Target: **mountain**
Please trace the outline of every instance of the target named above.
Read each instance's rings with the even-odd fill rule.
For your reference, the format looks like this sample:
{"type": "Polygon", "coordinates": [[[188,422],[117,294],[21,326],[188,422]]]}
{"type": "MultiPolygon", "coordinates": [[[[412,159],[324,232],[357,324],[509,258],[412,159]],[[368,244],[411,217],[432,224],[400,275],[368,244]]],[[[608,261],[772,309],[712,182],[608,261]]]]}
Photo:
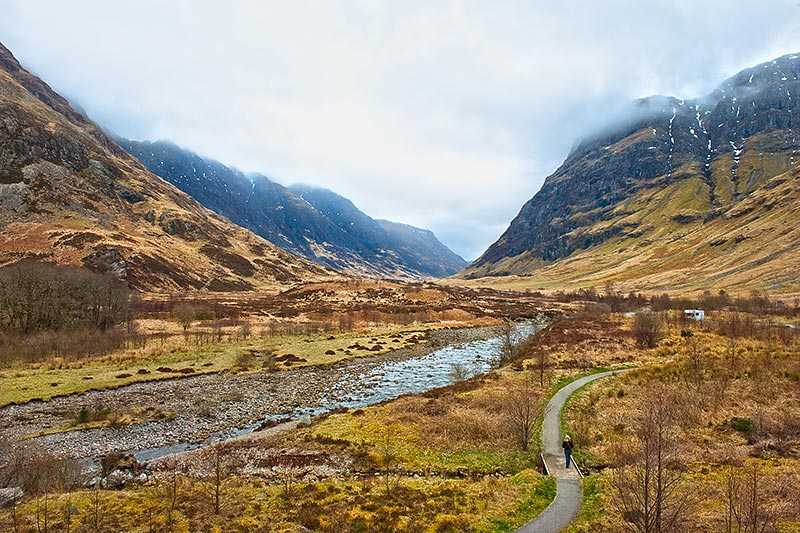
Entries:
{"type": "Polygon", "coordinates": [[[204,208],[181,191],[151,173],[47,85],[22,67],[7,48],[0,45],[0,230],[0,265],[32,258],[65,264],[82,265],[96,271],[113,273],[138,290],[175,290],[198,289],[217,291],[274,288],[297,282],[331,278],[332,272],[285,251],[204,208]]]}
{"type": "Polygon", "coordinates": [[[403,224],[382,220],[374,220],[362,212],[349,200],[329,190],[302,185],[294,185],[289,188],[301,198],[313,206],[360,243],[365,244],[376,261],[402,265],[400,271],[404,270],[416,275],[421,274],[428,277],[444,277],[456,273],[467,265],[466,261],[442,244],[431,231],[403,224]]]}
{"type": "Polygon", "coordinates": [[[800,180],[797,165],[800,159],[800,55],[788,55],[741,72],[721,84],[712,94],[694,101],[658,96],[635,101],[625,119],[583,140],[547,180],[539,192],[524,205],[505,233],[461,275],[466,278],[511,276],[495,283],[546,288],[592,286],[612,281],[633,289],[679,291],[717,288],[738,291],[758,289],[789,293],[800,290],[800,277],[795,270],[800,262],[800,180]]]}
{"type": "Polygon", "coordinates": [[[439,241],[433,232],[410,225],[379,219],[377,221],[383,229],[393,237],[402,253],[409,258],[418,257],[421,265],[442,265],[437,271],[430,271],[434,277],[443,277],[454,274],[467,266],[467,262],[439,241]]]}
{"type": "Polygon", "coordinates": [[[431,232],[414,228],[415,232],[397,229],[400,225],[384,224],[371,218],[345,198],[327,190],[298,185],[287,188],[261,175],[246,174],[216,161],[205,158],[167,142],[146,142],[118,139],[119,143],[149,169],[191,196],[203,205],[260,235],[283,249],[299,254],[323,265],[358,275],[377,277],[411,278],[448,276],[466,266],[466,262],[441,244],[431,232]]]}

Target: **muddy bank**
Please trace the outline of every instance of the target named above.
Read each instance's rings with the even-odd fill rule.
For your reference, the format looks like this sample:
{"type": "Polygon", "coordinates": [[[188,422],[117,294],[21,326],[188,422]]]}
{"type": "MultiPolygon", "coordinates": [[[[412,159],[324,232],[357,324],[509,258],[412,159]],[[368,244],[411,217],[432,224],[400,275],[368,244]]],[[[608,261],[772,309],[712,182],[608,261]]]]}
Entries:
{"type": "MultiPolygon", "coordinates": [[[[224,440],[253,430],[272,418],[297,417],[306,413],[312,414],[336,408],[367,405],[408,393],[419,392],[445,384],[451,361],[465,364],[475,372],[486,371],[496,350],[493,328],[465,328],[432,332],[427,343],[379,356],[342,361],[329,366],[299,368],[273,373],[262,372],[241,374],[227,373],[135,384],[123,388],[55,399],[48,402],[6,407],[0,410],[0,436],[16,440],[68,424],[83,407],[103,406],[112,412],[151,407],[166,412],[174,413],[174,417],[131,425],[58,433],[31,439],[59,455],[77,458],[94,458],[113,452],[136,451],[140,459],[147,460],[199,444],[224,440]]],[[[527,334],[540,327],[529,323],[527,334]]]]}

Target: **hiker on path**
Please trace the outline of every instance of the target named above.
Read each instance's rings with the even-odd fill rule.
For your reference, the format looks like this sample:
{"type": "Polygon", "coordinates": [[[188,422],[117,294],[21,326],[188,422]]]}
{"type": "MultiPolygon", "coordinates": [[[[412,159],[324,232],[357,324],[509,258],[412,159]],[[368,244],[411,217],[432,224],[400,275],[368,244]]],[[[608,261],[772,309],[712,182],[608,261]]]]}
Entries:
{"type": "Polygon", "coordinates": [[[566,435],[562,443],[562,446],[564,450],[565,458],[565,468],[569,469],[572,461],[571,460],[572,452],[574,445],[570,436],[566,435]]]}

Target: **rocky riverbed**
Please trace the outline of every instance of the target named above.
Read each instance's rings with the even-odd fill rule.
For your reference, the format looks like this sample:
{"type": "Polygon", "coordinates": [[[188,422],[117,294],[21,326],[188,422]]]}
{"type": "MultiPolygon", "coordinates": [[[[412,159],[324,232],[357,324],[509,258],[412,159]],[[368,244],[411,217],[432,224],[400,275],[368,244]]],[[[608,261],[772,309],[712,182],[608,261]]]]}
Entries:
{"type": "MultiPolygon", "coordinates": [[[[497,351],[496,331],[491,328],[465,328],[432,331],[427,342],[379,356],[342,361],[330,366],[297,368],[278,372],[226,373],[136,384],[115,390],[101,391],[8,407],[0,409],[0,437],[18,440],[69,424],[81,409],[101,405],[112,412],[121,411],[134,407],[174,413],[171,417],[128,425],[45,434],[31,439],[57,455],[76,458],[96,458],[114,452],[134,451],[140,460],[147,460],[202,444],[220,441],[255,430],[269,420],[313,414],[337,408],[367,405],[408,393],[419,392],[448,383],[447,369],[452,362],[468,365],[473,373],[487,370],[497,351]]],[[[541,327],[531,323],[521,326],[520,335],[527,335],[541,327]]]]}

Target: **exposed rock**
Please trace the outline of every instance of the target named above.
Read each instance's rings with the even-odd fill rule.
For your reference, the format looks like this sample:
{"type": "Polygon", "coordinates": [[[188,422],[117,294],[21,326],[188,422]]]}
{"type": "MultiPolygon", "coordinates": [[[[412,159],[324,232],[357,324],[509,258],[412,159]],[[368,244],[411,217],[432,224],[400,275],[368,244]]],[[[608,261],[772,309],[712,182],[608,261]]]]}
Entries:
{"type": "MultiPolygon", "coordinates": [[[[780,210],[794,228],[800,207],[795,168],[800,161],[800,124],[795,117],[795,94],[800,94],[800,55],[788,55],[746,70],[722,83],[714,93],[693,101],[655,95],[635,102],[622,120],[584,138],[521,210],[501,237],[465,271],[464,277],[519,275],[534,276],[540,273],[549,284],[579,279],[583,285],[617,279],[635,284],[632,273],[649,283],[639,287],[668,289],[737,286],[756,279],[760,287],[768,282],[761,273],[741,280],[743,269],[764,267],[749,254],[722,256],[721,244],[732,231],[728,219],[736,224],[757,226],[780,210]],[[700,257],[696,242],[681,238],[684,230],[675,224],[688,227],[707,241],[708,254],[700,257]],[[646,224],[630,232],[630,222],[646,224]],[[690,278],[695,285],[685,285],[690,278]]],[[[767,276],[784,285],[790,266],[800,260],[800,253],[789,249],[800,237],[775,229],[761,237],[763,260],[774,266],[767,276]]]]}
{"type": "Polygon", "coordinates": [[[0,508],[11,506],[15,501],[21,500],[24,495],[24,490],[20,487],[8,487],[6,488],[0,488],[0,508]]]}

